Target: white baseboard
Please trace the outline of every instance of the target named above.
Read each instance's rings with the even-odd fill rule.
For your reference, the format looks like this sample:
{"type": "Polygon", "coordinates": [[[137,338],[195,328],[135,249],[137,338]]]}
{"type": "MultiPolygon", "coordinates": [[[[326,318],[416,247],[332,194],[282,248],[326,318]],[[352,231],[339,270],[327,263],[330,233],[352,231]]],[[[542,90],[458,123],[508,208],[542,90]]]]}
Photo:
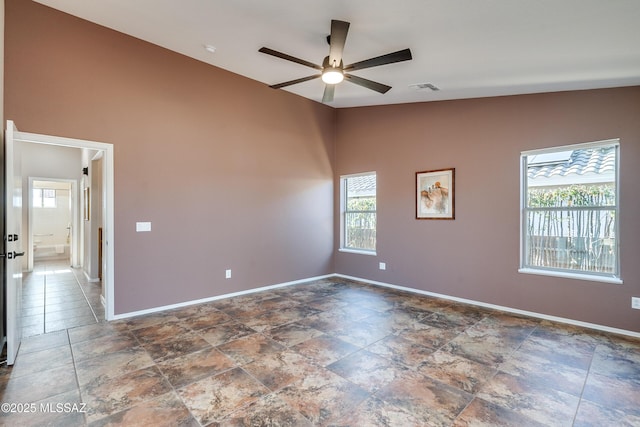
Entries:
{"type": "Polygon", "coordinates": [[[91,278],[86,271],[82,270],[84,275],[87,280],[88,281],[93,283],[94,282],[99,282],[100,280],[100,278],[91,278]]]}
{"type": "Polygon", "coordinates": [[[335,273],[326,275],[309,278],[261,287],[248,290],[200,299],[194,300],[158,307],[132,312],[114,315],[113,320],[123,319],[157,312],[167,310],[185,307],[187,306],[205,303],[222,299],[255,293],[304,283],[328,278],[335,277],[335,273]]]}
{"type": "Polygon", "coordinates": [[[640,338],[640,333],[632,331],[610,327],[602,325],[549,315],[492,304],[432,292],[406,287],[350,276],[339,274],[333,276],[359,281],[370,284],[429,296],[463,303],[471,305],[513,313],[546,320],[578,326],[596,330],[618,334],[638,338],[640,338]]]}

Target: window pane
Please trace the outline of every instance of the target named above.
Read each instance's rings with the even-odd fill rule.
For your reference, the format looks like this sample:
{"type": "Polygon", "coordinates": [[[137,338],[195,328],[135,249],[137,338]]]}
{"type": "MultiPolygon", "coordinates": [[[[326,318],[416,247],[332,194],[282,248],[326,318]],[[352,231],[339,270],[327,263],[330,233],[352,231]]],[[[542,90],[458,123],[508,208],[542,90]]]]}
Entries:
{"type": "Polygon", "coordinates": [[[591,273],[617,276],[619,272],[617,241],[619,235],[617,219],[618,212],[617,177],[618,141],[606,141],[599,145],[595,143],[562,147],[555,150],[543,150],[531,152],[524,157],[526,164],[526,187],[524,191],[522,251],[522,267],[560,270],[579,273],[591,273]]]}
{"type": "Polygon", "coordinates": [[[615,210],[543,210],[529,211],[527,215],[526,245],[525,250],[527,267],[541,267],[613,274],[616,272],[616,235],[615,210]]]}
{"type": "Polygon", "coordinates": [[[56,206],[56,190],[54,189],[42,189],[42,203],[43,207],[48,208],[55,208],[56,206]]]}
{"type": "Polygon", "coordinates": [[[362,176],[351,177],[347,179],[347,210],[376,210],[376,175],[364,175],[362,176]]]}
{"type": "Polygon", "coordinates": [[[371,174],[343,177],[342,181],[341,192],[343,210],[343,214],[341,218],[343,222],[342,227],[344,233],[341,240],[341,247],[351,249],[372,251],[376,251],[376,174],[371,174]]]}
{"type": "Polygon", "coordinates": [[[616,145],[610,145],[601,147],[561,151],[527,156],[527,207],[615,206],[617,202],[615,185],[616,173],[616,145]]]}
{"type": "Polygon", "coordinates": [[[368,250],[376,250],[376,212],[351,212],[345,214],[345,247],[368,250]]]}

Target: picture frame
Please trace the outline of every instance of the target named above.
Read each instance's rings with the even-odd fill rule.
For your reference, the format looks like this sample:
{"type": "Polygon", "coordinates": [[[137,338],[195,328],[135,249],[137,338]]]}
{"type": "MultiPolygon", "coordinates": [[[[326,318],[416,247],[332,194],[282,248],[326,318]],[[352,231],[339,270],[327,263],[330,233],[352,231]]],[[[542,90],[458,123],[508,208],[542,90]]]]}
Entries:
{"type": "Polygon", "coordinates": [[[90,218],[90,188],[85,186],[84,191],[84,220],[89,222],[90,218]]]}
{"type": "Polygon", "coordinates": [[[416,172],[416,219],[455,220],[455,168],[444,169],[416,172]]]}

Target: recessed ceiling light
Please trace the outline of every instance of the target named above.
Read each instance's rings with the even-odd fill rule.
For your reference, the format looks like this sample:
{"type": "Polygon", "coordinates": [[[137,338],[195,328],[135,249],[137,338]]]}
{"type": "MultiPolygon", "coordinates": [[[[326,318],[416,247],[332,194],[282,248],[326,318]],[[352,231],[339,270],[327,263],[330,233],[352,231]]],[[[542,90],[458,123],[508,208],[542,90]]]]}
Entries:
{"type": "Polygon", "coordinates": [[[216,51],[216,47],[212,45],[207,44],[205,45],[204,46],[205,50],[211,53],[215,53],[216,51]]]}

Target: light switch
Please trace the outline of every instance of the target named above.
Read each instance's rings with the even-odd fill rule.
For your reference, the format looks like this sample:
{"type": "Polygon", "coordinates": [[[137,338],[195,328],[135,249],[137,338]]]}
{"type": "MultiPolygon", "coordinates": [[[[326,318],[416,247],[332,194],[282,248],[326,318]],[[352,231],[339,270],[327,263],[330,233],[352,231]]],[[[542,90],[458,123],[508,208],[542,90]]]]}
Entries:
{"type": "Polygon", "coordinates": [[[136,222],[136,232],[150,232],[151,230],[151,222],[136,222]]]}

